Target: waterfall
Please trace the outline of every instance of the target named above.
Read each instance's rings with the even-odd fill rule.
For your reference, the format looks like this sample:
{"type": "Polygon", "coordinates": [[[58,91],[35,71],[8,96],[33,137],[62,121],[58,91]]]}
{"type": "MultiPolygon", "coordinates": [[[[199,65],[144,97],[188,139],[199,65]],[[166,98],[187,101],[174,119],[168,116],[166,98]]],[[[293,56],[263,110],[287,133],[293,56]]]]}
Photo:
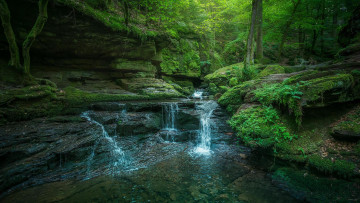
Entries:
{"type": "Polygon", "coordinates": [[[203,91],[197,90],[193,93],[192,97],[195,99],[198,99],[202,100],[203,95],[203,91]]]}
{"type": "Polygon", "coordinates": [[[178,113],[179,108],[177,103],[168,103],[163,105],[163,128],[166,130],[172,131],[176,131],[175,125],[176,115],[177,111],[178,113]]]}
{"type": "Polygon", "coordinates": [[[197,106],[197,110],[200,114],[200,129],[199,133],[200,141],[197,146],[195,150],[195,152],[199,153],[200,154],[210,154],[211,150],[210,151],[211,139],[212,122],[211,118],[213,111],[217,108],[218,104],[214,101],[206,101],[208,102],[200,103],[197,106]]]}
{"type": "MultiPolygon", "coordinates": [[[[110,152],[112,157],[114,160],[111,164],[112,164],[112,169],[114,170],[119,167],[127,165],[127,161],[125,157],[124,151],[120,148],[118,144],[114,138],[110,137],[105,128],[102,124],[94,120],[90,117],[89,112],[85,112],[83,113],[82,113],[81,117],[86,119],[90,122],[100,127],[102,131],[102,135],[109,144],[110,148],[110,152]]],[[[89,158],[88,163],[90,164],[95,154],[96,144],[95,145],[94,149],[89,158]]]]}

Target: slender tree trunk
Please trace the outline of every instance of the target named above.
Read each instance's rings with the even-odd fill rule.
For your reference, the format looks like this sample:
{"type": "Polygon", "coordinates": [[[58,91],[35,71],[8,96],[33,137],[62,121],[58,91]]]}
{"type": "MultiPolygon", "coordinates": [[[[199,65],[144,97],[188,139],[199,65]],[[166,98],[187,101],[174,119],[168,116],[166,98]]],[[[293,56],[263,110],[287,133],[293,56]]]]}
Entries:
{"type": "Polygon", "coordinates": [[[333,5],[333,11],[334,9],[333,17],[333,29],[332,36],[335,40],[337,38],[337,34],[338,20],[339,7],[338,4],[339,4],[338,0],[334,0],[333,5]]]}
{"type": "Polygon", "coordinates": [[[2,25],[4,29],[5,36],[7,40],[9,45],[10,57],[9,65],[14,67],[18,69],[21,69],[20,59],[19,54],[19,50],[16,42],[16,38],[11,25],[10,18],[10,12],[6,3],[5,0],[0,0],[0,15],[2,23],[2,25]]]}
{"type": "Polygon", "coordinates": [[[245,70],[248,69],[251,64],[251,58],[253,49],[253,45],[256,20],[257,10],[257,4],[258,0],[252,0],[252,11],[250,28],[247,41],[246,48],[246,53],[245,57],[244,68],[245,70]]]}
{"type": "Polygon", "coordinates": [[[263,1],[261,0],[259,0],[258,5],[257,22],[257,29],[256,46],[256,58],[260,61],[262,60],[263,56],[263,34],[262,30],[263,18],[263,1]]]}
{"type": "Polygon", "coordinates": [[[311,45],[311,49],[310,52],[313,53],[314,53],[314,51],[316,43],[318,36],[318,32],[315,30],[313,30],[313,37],[311,45]]]}
{"type": "Polygon", "coordinates": [[[320,37],[321,41],[320,43],[321,53],[323,56],[324,52],[324,35],[325,19],[325,0],[322,0],[322,11],[321,18],[323,27],[321,28],[320,33],[321,39],[320,37]]]}
{"type": "Polygon", "coordinates": [[[35,39],[42,30],[46,22],[48,17],[47,14],[47,8],[48,0],[39,0],[38,7],[39,5],[39,15],[32,29],[28,35],[27,36],[23,44],[23,51],[24,67],[24,71],[26,74],[30,74],[30,49],[35,39]]]}
{"type": "Polygon", "coordinates": [[[305,33],[303,29],[304,28],[301,28],[300,26],[298,27],[299,31],[298,35],[299,39],[299,55],[302,59],[304,57],[305,37],[305,33]]]}
{"type": "Polygon", "coordinates": [[[281,40],[278,52],[278,61],[280,62],[282,58],[282,54],[285,42],[286,42],[288,36],[289,30],[290,27],[294,20],[295,14],[299,5],[300,5],[301,1],[302,0],[297,0],[297,2],[294,2],[294,6],[290,17],[286,23],[283,31],[283,35],[281,40]]]}
{"type": "Polygon", "coordinates": [[[129,21],[129,17],[130,19],[129,14],[129,8],[127,0],[123,0],[122,2],[124,10],[124,14],[125,24],[128,25],[129,21]]]}

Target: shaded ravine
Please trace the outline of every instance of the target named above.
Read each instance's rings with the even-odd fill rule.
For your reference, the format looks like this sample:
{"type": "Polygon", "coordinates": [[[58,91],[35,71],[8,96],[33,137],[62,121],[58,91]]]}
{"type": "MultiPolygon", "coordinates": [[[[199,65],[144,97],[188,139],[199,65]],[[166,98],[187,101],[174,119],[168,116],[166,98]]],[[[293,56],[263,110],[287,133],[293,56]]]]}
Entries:
{"type": "MultiPolygon", "coordinates": [[[[103,201],[143,202],[147,201],[156,202],[192,202],[196,201],[239,202],[243,201],[260,202],[291,202],[296,201],[285,192],[274,186],[266,173],[249,164],[246,157],[251,156],[250,149],[237,145],[236,139],[231,134],[231,130],[226,123],[227,115],[214,101],[187,100],[175,102],[127,104],[121,105],[114,103],[95,104],[92,111],[87,111],[81,115],[87,121],[79,123],[80,126],[85,124],[92,127],[81,128],[86,133],[98,135],[83,157],[82,161],[84,170],[79,174],[69,178],[59,179],[46,183],[11,193],[1,201],[8,202],[20,201],[35,202],[48,201],[73,202],[103,201]],[[167,141],[169,128],[173,131],[172,138],[167,141]],[[207,149],[209,153],[197,153],[199,148],[207,149]]],[[[74,170],[72,161],[67,161],[68,171],[52,169],[61,176],[74,170]]]]}

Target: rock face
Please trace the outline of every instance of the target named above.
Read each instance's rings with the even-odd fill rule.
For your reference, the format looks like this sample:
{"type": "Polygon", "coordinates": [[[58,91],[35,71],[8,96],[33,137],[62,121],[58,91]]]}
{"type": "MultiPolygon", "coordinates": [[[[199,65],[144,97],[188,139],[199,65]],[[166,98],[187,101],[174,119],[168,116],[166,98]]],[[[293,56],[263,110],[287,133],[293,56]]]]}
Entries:
{"type": "MultiPolygon", "coordinates": [[[[46,78],[56,83],[62,89],[71,86],[86,92],[96,93],[117,94],[149,94],[152,96],[159,93],[161,97],[165,96],[170,97],[177,97],[182,95],[177,91],[182,89],[181,87],[176,90],[169,84],[160,79],[156,80],[153,78],[161,76],[161,69],[157,69],[162,61],[158,56],[160,51],[166,43],[161,39],[151,39],[143,40],[133,34],[113,30],[89,16],[83,14],[72,8],[67,7],[57,3],[53,3],[48,6],[49,17],[43,30],[37,38],[31,48],[31,71],[32,75],[38,78],[46,78]],[[134,84],[143,84],[144,88],[144,92],[140,92],[138,88],[129,89],[127,82],[117,84],[116,80],[126,80],[134,82],[134,84]]],[[[9,7],[11,12],[14,30],[20,45],[33,25],[36,19],[38,11],[37,5],[27,0],[17,0],[9,2],[9,7]],[[18,5],[24,5],[19,8],[18,5]]],[[[0,38],[0,51],[4,60],[8,60],[8,44],[2,32],[0,38]]]]}
{"type": "MultiPolygon", "coordinates": [[[[98,172],[111,173],[111,163],[114,159],[114,145],[125,151],[130,151],[134,156],[138,154],[139,163],[134,163],[132,167],[140,167],[135,164],[150,165],[167,158],[167,154],[151,155],[159,148],[164,147],[164,143],[178,142],[182,143],[189,142],[196,142],[198,135],[200,114],[195,108],[195,101],[179,101],[177,102],[142,102],[120,103],[115,102],[97,103],[90,106],[90,110],[76,116],[60,116],[49,118],[41,118],[0,126],[0,139],[1,143],[0,152],[0,186],[0,199],[9,192],[25,187],[72,178],[83,179],[89,176],[97,176],[98,172]],[[175,130],[164,129],[169,121],[169,105],[177,106],[174,113],[175,130]]],[[[221,108],[216,108],[212,118],[217,125],[216,133],[231,133],[231,129],[226,125],[227,115],[221,108]]],[[[215,144],[223,142],[221,135],[215,142],[215,144]]],[[[185,150],[181,144],[179,150],[185,150]]],[[[174,153],[169,148],[168,154],[174,153]]]]}
{"type": "Polygon", "coordinates": [[[331,130],[332,132],[332,136],[337,139],[341,140],[350,141],[356,141],[360,140],[360,106],[359,106],[353,110],[346,115],[338,122],[333,126],[331,130]]]}

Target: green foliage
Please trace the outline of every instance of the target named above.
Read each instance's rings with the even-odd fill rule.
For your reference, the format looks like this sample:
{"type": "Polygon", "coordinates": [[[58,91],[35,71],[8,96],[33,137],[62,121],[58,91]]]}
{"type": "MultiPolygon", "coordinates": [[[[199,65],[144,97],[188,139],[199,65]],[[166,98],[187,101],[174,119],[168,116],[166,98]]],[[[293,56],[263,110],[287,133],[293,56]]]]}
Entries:
{"type": "Polygon", "coordinates": [[[232,64],[242,62],[245,54],[244,47],[245,49],[245,43],[246,35],[244,35],[245,33],[243,34],[238,36],[238,38],[234,40],[229,42],[225,45],[224,50],[222,54],[225,62],[228,64],[232,64]]]}
{"type": "Polygon", "coordinates": [[[238,85],[238,79],[235,77],[234,77],[230,79],[229,84],[230,87],[234,87],[234,86],[238,85]]]}
{"type": "Polygon", "coordinates": [[[209,88],[209,92],[211,95],[215,95],[219,90],[219,88],[215,85],[217,84],[211,83],[210,82],[209,86],[208,90],[209,88]]]}
{"type": "Polygon", "coordinates": [[[263,77],[273,74],[278,74],[285,73],[285,71],[283,67],[278,65],[271,65],[267,66],[264,70],[259,73],[257,77],[263,77]]]}
{"type": "Polygon", "coordinates": [[[162,71],[167,74],[180,74],[185,75],[191,77],[199,77],[201,73],[200,64],[199,48],[199,44],[195,41],[191,40],[179,39],[181,40],[173,40],[173,43],[174,49],[166,48],[162,50],[163,61],[161,64],[162,71]]]}
{"type": "Polygon", "coordinates": [[[234,105],[241,105],[243,102],[245,95],[252,90],[256,88],[256,81],[252,80],[253,81],[247,81],[241,84],[230,89],[226,92],[218,99],[218,103],[223,106],[234,105]]]}
{"type": "Polygon", "coordinates": [[[336,174],[340,176],[345,178],[349,178],[353,176],[354,174],[354,170],[356,166],[355,164],[347,161],[341,160],[333,160],[326,158],[322,158],[321,156],[317,155],[313,155],[309,157],[309,164],[310,166],[315,168],[318,170],[327,174],[336,174]]]}
{"type": "Polygon", "coordinates": [[[296,122],[299,126],[301,124],[302,114],[302,110],[300,101],[303,94],[304,93],[299,90],[300,89],[300,85],[299,84],[293,85],[273,84],[269,84],[271,85],[266,85],[262,88],[260,88],[254,91],[255,97],[260,102],[265,105],[276,104],[286,106],[288,107],[290,113],[294,113],[294,114],[296,118],[296,122]]]}
{"type": "Polygon", "coordinates": [[[286,141],[290,141],[295,137],[287,129],[285,125],[282,122],[279,116],[278,111],[271,106],[253,106],[239,112],[239,113],[232,117],[229,123],[234,130],[236,131],[238,136],[241,137],[245,144],[255,147],[258,146],[264,148],[272,147],[276,143],[286,141]]]}

